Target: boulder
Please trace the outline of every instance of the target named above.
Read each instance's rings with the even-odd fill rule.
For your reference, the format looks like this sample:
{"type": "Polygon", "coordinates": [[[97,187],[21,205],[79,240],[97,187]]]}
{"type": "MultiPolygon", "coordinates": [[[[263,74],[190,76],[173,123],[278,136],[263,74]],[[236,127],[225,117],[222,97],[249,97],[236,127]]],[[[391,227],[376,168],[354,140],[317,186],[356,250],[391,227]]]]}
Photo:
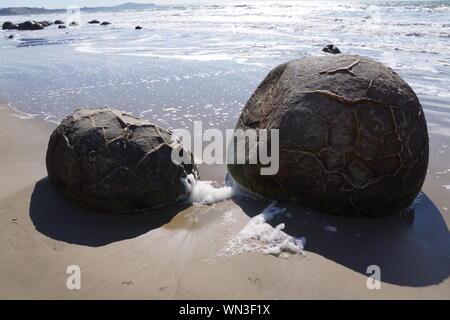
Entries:
{"type": "Polygon", "coordinates": [[[335,46],[331,44],[329,45],[328,45],[321,50],[324,52],[335,54],[339,54],[342,52],[338,49],[340,48],[335,47],[335,46]]]}
{"type": "Polygon", "coordinates": [[[40,30],[44,29],[44,26],[39,23],[34,23],[31,25],[31,29],[29,30],[40,30]]]}
{"type": "Polygon", "coordinates": [[[13,23],[9,21],[8,21],[4,23],[3,22],[2,29],[3,30],[9,30],[18,29],[19,26],[18,25],[13,23]]]}
{"type": "Polygon", "coordinates": [[[420,102],[411,87],[394,71],[380,63],[355,55],[341,55],[305,58],[282,64],[271,71],[246,103],[237,124],[236,129],[279,129],[279,171],[274,175],[260,175],[261,164],[248,164],[248,154],[244,165],[228,164],[229,172],[236,181],[251,191],[270,199],[293,201],[327,212],[340,215],[367,216],[379,216],[393,214],[409,207],[420,191],[427,172],[429,149],[429,141],[426,121],[420,102]]]}
{"type": "Polygon", "coordinates": [[[144,29],[140,26],[136,26],[135,29],[135,30],[139,30],[144,29]]]}
{"type": "Polygon", "coordinates": [[[4,22],[2,25],[2,30],[7,30],[9,26],[13,24],[11,21],[6,21],[8,22],[4,22]]]}
{"type": "Polygon", "coordinates": [[[31,28],[33,24],[33,22],[31,21],[25,21],[27,22],[19,23],[18,28],[20,30],[31,30],[31,28]]]}
{"type": "Polygon", "coordinates": [[[107,108],[99,109],[81,109],[65,118],[50,137],[46,159],[49,180],[72,202],[83,207],[103,212],[123,214],[147,211],[154,208],[186,199],[187,195],[182,180],[191,174],[197,176],[196,166],[192,164],[175,164],[170,157],[173,148],[171,132],[153,125],[146,121],[125,113],[107,108]]]}
{"type": "Polygon", "coordinates": [[[45,28],[41,25],[41,24],[34,21],[26,21],[24,22],[19,24],[18,27],[19,30],[41,30],[45,28]]]}
{"type": "Polygon", "coordinates": [[[71,21],[73,22],[70,22],[69,26],[78,26],[79,24],[75,21],[71,21]]]}
{"type": "Polygon", "coordinates": [[[64,29],[67,27],[64,25],[58,25],[58,28],[60,29],[64,29]]]}
{"type": "Polygon", "coordinates": [[[9,34],[8,39],[13,39],[14,37],[14,35],[10,35],[9,34]]]}
{"type": "Polygon", "coordinates": [[[87,23],[91,24],[100,24],[100,21],[98,20],[92,20],[87,23]]]}
{"type": "Polygon", "coordinates": [[[56,20],[55,19],[54,24],[59,25],[65,24],[65,22],[61,20],[56,20]]]}
{"type": "Polygon", "coordinates": [[[51,25],[52,25],[52,23],[48,21],[41,21],[37,23],[41,24],[43,27],[47,27],[51,25]]]}
{"type": "Polygon", "coordinates": [[[103,25],[109,25],[112,23],[105,21],[101,23],[101,25],[105,26],[103,25]]]}

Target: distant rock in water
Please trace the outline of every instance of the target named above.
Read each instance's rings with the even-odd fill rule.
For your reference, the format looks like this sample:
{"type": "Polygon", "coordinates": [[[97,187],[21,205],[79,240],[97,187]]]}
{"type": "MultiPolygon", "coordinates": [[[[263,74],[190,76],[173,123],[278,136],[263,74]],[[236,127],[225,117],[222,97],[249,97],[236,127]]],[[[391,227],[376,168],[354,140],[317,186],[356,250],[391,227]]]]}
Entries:
{"type": "Polygon", "coordinates": [[[14,35],[10,35],[9,34],[8,39],[13,39],[14,37],[14,35]]]}
{"type": "Polygon", "coordinates": [[[279,170],[272,175],[261,175],[260,169],[268,166],[261,164],[249,164],[248,151],[245,156],[246,164],[228,164],[228,170],[236,182],[253,192],[270,199],[295,202],[337,215],[370,216],[370,217],[394,214],[409,207],[418,195],[424,182],[427,171],[429,151],[429,141],[426,121],[422,107],[414,91],[396,72],[380,63],[355,55],[338,55],[305,58],[281,64],[269,73],[247,102],[238,121],[236,129],[279,130],[279,170]]]}
{"type": "Polygon", "coordinates": [[[41,24],[34,21],[26,21],[24,22],[19,24],[18,27],[19,30],[40,30],[44,29],[44,25],[43,27],[41,24]]]}
{"type": "Polygon", "coordinates": [[[94,20],[96,19],[89,21],[88,24],[100,24],[100,21],[98,20],[94,20]]]}
{"type": "Polygon", "coordinates": [[[52,23],[48,21],[42,21],[38,23],[45,27],[47,27],[51,25],[52,25],[52,23]]]}
{"type": "Polygon", "coordinates": [[[144,29],[140,26],[136,26],[135,29],[135,30],[139,30],[144,29]]]}
{"type": "Polygon", "coordinates": [[[64,25],[58,25],[58,28],[60,29],[64,29],[67,27],[64,25]]]}
{"type": "Polygon", "coordinates": [[[341,53],[340,49],[331,44],[329,45],[328,45],[321,50],[324,52],[335,54],[339,54],[341,53]]]}
{"type": "Polygon", "coordinates": [[[410,32],[412,33],[407,33],[406,36],[411,37],[419,37],[423,36],[423,34],[415,32],[410,32]]]}
{"type": "Polygon", "coordinates": [[[33,23],[33,25],[32,25],[30,30],[40,30],[44,29],[44,25],[43,27],[40,23],[33,23]]]}
{"type": "Polygon", "coordinates": [[[55,19],[54,24],[59,25],[65,24],[65,22],[61,20],[56,20],[55,19]]]}
{"type": "Polygon", "coordinates": [[[33,23],[34,22],[28,21],[21,23],[18,25],[18,29],[21,30],[31,30],[31,25],[32,27],[33,23]]]}
{"type": "Polygon", "coordinates": [[[6,21],[8,22],[4,22],[2,26],[2,30],[7,30],[9,26],[11,26],[13,23],[10,21],[6,21]]]}
{"type": "Polygon", "coordinates": [[[77,22],[73,21],[68,25],[71,26],[79,26],[79,24],[77,22]]]}
{"type": "Polygon", "coordinates": [[[101,23],[101,25],[105,26],[103,25],[109,25],[112,23],[105,21],[101,23]]]}
{"type": "Polygon", "coordinates": [[[18,29],[19,27],[18,25],[9,21],[8,21],[4,23],[3,22],[2,29],[3,30],[11,30],[18,29]]]}
{"type": "MultiPolygon", "coordinates": [[[[198,177],[196,165],[191,164],[176,164],[172,161],[171,152],[177,146],[173,144],[171,132],[151,124],[147,121],[122,112],[106,108],[99,109],[81,109],[65,118],[51,135],[47,151],[46,162],[49,180],[72,202],[82,207],[109,213],[128,214],[147,210],[187,199],[189,195],[183,183],[189,174],[198,177]]],[[[193,161],[193,157],[185,150],[183,155],[193,161]]]]}

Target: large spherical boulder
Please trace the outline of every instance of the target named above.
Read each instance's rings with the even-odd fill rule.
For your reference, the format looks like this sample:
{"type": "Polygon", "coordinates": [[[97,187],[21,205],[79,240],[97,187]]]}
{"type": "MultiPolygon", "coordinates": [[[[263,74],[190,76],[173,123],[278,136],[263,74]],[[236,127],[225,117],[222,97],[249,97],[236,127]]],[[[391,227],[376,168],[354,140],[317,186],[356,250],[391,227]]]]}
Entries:
{"type": "Polygon", "coordinates": [[[237,182],[254,192],[271,199],[290,200],[331,213],[360,216],[381,216],[395,213],[409,206],[421,190],[427,172],[429,147],[426,120],[419,100],[408,84],[390,68],[360,56],[350,55],[339,55],[301,59],[280,65],[270,72],[246,104],[238,121],[236,129],[279,129],[280,164],[278,173],[271,176],[260,175],[260,164],[250,165],[228,164],[228,170],[237,182]]]}
{"type": "Polygon", "coordinates": [[[146,121],[118,111],[107,108],[100,109],[81,109],[64,119],[50,137],[46,161],[49,180],[70,200],[80,206],[104,212],[124,214],[144,211],[183,200],[187,197],[182,179],[191,174],[197,177],[197,170],[194,164],[175,164],[171,157],[173,146],[171,132],[153,125],[146,121]]]}

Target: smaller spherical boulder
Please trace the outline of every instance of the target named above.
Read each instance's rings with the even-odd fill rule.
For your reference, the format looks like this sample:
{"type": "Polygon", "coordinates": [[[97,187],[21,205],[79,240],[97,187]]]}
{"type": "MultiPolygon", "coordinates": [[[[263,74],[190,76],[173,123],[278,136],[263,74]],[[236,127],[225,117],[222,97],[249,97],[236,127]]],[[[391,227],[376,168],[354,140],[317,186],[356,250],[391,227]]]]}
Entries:
{"type": "MultiPolygon", "coordinates": [[[[46,159],[49,180],[71,201],[79,206],[108,213],[127,214],[145,211],[187,199],[187,194],[182,180],[191,174],[197,177],[197,167],[193,164],[175,164],[171,157],[174,146],[171,132],[153,125],[148,122],[125,113],[107,108],[100,109],[81,109],[64,119],[50,137],[46,159]]],[[[193,159],[187,152],[188,159],[193,159]]]]}

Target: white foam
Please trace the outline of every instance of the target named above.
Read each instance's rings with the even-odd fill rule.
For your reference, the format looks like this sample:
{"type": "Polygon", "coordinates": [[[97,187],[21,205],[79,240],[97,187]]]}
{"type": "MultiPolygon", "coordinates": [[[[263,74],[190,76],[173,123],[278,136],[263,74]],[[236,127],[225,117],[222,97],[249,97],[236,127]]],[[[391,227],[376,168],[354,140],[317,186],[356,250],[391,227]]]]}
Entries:
{"type": "MultiPolygon", "coordinates": [[[[228,174],[226,175],[225,180],[226,186],[222,187],[213,187],[213,181],[206,181],[196,180],[195,176],[191,174],[184,179],[182,179],[182,182],[185,187],[187,196],[192,204],[197,205],[209,205],[235,197],[247,198],[257,200],[263,199],[261,197],[253,193],[244,187],[240,185],[228,174]]],[[[266,213],[268,215],[272,214],[269,206],[266,213]]]]}
{"type": "Polygon", "coordinates": [[[264,254],[278,256],[283,253],[302,254],[304,246],[306,242],[306,238],[296,238],[289,235],[282,231],[285,227],[284,222],[274,227],[266,222],[279,215],[288,215],[285,209],[276,207],[276,202],[273,202],[260,214],[252,218],[240,232],[229,241],[225,249],[218,253],[219,256],[227,256],[239,254],[246,252],[258,252],[264,254]]]}
{"type": "Polygon", "coordinates": [[[189,195],[189,199],[193,204],[208,205],[228,199],[232,198],[235,194],[235,190],[232,186],[228,186],[222,187],[217,188],[213,186],[211,181],[201,181],[195,179],[194,175],[191,174],[187,176],[187,178],[182,180],[187,192],[189,195]]]}

